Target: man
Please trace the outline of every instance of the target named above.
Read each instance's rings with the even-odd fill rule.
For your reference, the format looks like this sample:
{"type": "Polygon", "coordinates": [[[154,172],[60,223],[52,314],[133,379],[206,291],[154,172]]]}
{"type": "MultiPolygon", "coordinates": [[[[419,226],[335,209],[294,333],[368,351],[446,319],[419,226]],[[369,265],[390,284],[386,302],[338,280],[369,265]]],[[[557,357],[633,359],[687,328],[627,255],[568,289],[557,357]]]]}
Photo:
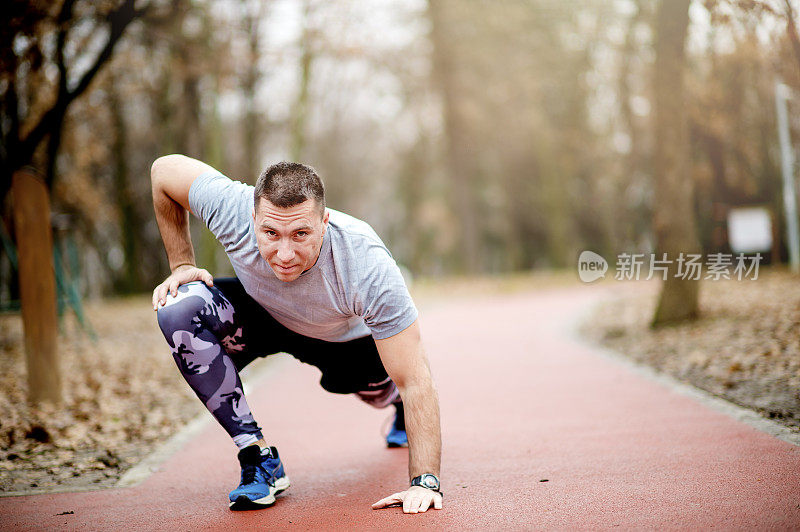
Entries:
{"type": "Polygon", "coordinates": [[[411,487],[372,504],[374,509],[401,504],[405,513],[416,513],[443,506],[439,483],[441,444],[438,400],[420,338],[416,309],[393,258],[367,223],[326,208],[323,183],[311,167],[294,163],[279,163],[262,172],[255,187],[232,181],[204,163],[178,154],[157,158],[151,169],[153,199],[156,216],[172,274],[152,293],[159,324],[184,378],[240,449],[241,483],[229,495],[231,510],[256,509],[268,506],[291,484],[275,447],[269,447],[246,402],[238,372],[254,358],[285,351],[302,361],[316,366],[322,371],[321,386],[332,393],[352,393],[375,407],[396,406],[395,421],[387,439],[388,446],[408,446],[411,487]],[[202,218],[225,248],[237,277],[214,280],[207,271],[196,266],[189,230],[188,211],[202,218]]]}

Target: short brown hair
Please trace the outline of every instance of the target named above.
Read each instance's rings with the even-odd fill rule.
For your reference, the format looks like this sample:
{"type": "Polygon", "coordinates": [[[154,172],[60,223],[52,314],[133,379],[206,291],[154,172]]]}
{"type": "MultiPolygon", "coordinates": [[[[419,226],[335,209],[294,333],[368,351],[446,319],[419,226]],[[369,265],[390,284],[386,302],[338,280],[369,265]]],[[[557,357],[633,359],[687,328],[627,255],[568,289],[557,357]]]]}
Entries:
{"type": "Polygon", "coordinates": [[[326,207],[324,185],[320,177],[312,167],[298,163],[288,162],[280,162],[270,166],[261,173],[255,185],[254,198],[255,207],[257,210],[259,199],[264,198],[277,207],[285,208],[295,206],[311,198],[315,200],[323,217],[326,207]]]}

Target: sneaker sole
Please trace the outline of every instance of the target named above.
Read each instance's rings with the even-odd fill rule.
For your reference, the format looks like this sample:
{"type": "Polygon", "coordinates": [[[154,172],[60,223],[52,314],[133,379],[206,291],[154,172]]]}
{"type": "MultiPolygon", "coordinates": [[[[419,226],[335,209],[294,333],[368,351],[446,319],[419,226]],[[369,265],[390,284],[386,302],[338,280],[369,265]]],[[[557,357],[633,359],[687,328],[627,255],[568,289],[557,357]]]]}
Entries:
{"type": "Polygon", "coordinates": [[[275,481],[275,490],[274,495],[278,495],[290,487],[291,483],[288,476],[283,476],[275,481]]]}
{"type": "Polygon", "coordinates": [[[235,501],[230,502],[229,508],[234,511],[253,510],[262,509],[270,506],[275,503],[275,498],[273,494],[267,496],[256,500],[252,500],[243,495],[238,497],[235,501]]]}
{"type": "Polygon", "coordinates": [[[281,493],[290,487],[291,483],[287,475],[275,481],[275,485],[271,490],[270,494],[260,499],[253,500],[249,499],[245,496],[239,496],[236,500],[229,503],[229,508],[234,511],[256,510],[266,508],[272,505],[276,502],[275,496],[281,493]]]}

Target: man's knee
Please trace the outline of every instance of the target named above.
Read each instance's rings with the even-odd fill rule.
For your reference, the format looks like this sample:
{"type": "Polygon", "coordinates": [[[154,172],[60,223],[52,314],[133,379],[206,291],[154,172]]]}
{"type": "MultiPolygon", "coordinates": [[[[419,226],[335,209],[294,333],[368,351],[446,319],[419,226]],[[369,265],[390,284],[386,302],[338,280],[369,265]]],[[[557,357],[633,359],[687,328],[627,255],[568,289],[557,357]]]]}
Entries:
{"type": "Polygon", "coordinates": [[[226,352],[241,354],[245,347],[242,341],[242,330],[236,318],[233,306],[220,289],[214,286],[209,287],[200,281],[180,285],[175,298],[168,294],[166,304],[158,309],[157,317],[159,325],[170,347],[174,348],[180,343],[178,339],[186,339],[187,334],[204,342],[220,343],[226,352]]]}
{"type": "Polygon", "coordinates": [[[209,287],[201,281],[195,281],[178,287],[176,296],[167,295],[165,305],[158,308],[157,313],[157,321],[165,337],[170,341],[174,332],[180,330],[191,330],[199,324],[198,317],[208,312],[209,305],[213,303],[213,295],[209,287]]]}
{"type": "Polygon", "coordinates": [[[393,381],[387,377],[387,379],[378,383],[368,384],[367,389],[355,393],[364,402],[376,408],[384,408],[394,403],[399,401],[399,391],[393,381]]]}

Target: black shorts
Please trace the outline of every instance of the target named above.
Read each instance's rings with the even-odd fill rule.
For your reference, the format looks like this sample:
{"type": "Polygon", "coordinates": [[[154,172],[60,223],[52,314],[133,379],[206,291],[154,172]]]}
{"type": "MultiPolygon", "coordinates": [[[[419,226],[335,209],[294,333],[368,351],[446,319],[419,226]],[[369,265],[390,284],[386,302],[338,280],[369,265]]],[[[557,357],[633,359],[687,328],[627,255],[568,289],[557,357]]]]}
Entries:
{"type": "Polygon", "coordinates": [[[283,352],[290,354],[302,362],[319,368],[322,373],[320,384],[328,392],[343,394],[355,393],[367,389],[368,385],[385,381],[388,375],[380,359],[374,339],[368,336],[345,342],[329,342],[304,336],[288,329],[272,317],[260,304],[247,294],[238,278],[214,278],[214,284],[232,304],[242,329],[242,343],[247,347],[240,352],[228,353],[239,371],[256,358],[283,352]]]}

